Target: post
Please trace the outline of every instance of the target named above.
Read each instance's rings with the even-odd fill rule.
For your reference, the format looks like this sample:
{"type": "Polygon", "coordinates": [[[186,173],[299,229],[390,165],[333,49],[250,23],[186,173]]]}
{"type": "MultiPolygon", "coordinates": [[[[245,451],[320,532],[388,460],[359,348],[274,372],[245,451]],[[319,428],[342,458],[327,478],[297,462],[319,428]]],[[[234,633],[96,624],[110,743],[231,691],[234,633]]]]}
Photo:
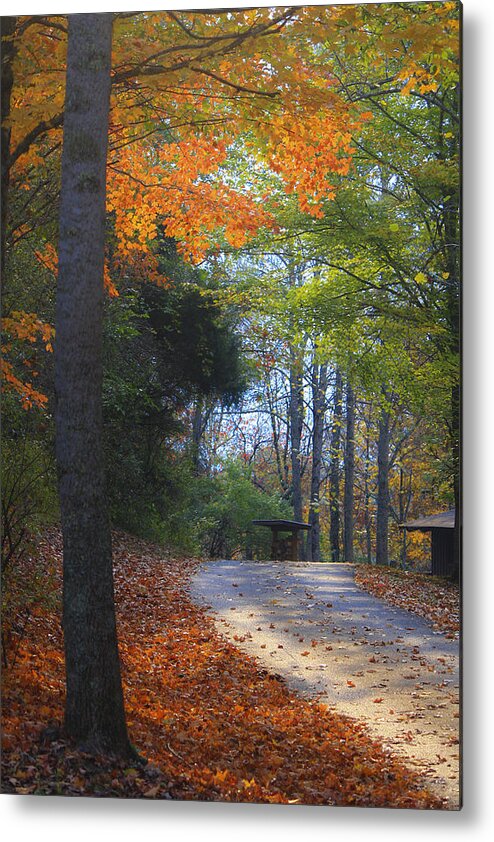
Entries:
{"type": "Polygon", "coordinates": [[[298,561],[298,534],[299,530],[294,528],[292,532],[291,543],[291,561],[298,561]]]}
{"type": "Polygon", "coordinates": [[[271,527],[272,531],[272,536],[271,559],[276,561],[278,552],[278,529],[275,527],[271,527]]]}

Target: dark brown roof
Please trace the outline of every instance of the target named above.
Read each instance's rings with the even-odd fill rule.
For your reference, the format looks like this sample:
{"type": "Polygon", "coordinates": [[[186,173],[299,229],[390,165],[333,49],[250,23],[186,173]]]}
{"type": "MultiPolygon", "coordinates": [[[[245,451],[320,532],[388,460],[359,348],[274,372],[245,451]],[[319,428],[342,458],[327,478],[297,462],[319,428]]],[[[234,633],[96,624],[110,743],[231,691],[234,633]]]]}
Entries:
{"type": "Polygon", "coordinates": [[[433,515],[428,516],[404,523],[400,524],[400,527],[409,530],[420,530],[427,531],[433,528],[454,528],[455,516],[455,509],[453,509],[433,515]]]}
{"type": "Polygon", "coordinates": [[[265,526],[273,528],[277,528],[280,530],[292,531],[296,529],[310,529],[312,525],[302,522],[278,519],[271,520],[254,520],[251,522],[255,525],[265,526]]]}

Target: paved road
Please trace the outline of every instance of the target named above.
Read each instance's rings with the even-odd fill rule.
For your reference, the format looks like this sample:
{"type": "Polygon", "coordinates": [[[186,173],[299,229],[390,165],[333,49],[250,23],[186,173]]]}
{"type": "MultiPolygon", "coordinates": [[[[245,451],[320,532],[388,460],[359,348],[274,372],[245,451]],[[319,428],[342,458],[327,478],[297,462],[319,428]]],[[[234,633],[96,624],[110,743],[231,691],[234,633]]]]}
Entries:
{"type": "Polygon", "coordinates": [[[458,809],[459,798],[459,644],[432,629],[428,622],[408,612],[389,605],[357,588],[354,582],[352,566],[344,564],[214,561],[203,564],[191,584],[191,597],[212,612],[221,633],[271,671],[282,675],[293,690],[310,697],[316,696],[339,712],[366,722],[370,732],[422,774],[429,787],[447,799],[449,809],[458,809]]]}

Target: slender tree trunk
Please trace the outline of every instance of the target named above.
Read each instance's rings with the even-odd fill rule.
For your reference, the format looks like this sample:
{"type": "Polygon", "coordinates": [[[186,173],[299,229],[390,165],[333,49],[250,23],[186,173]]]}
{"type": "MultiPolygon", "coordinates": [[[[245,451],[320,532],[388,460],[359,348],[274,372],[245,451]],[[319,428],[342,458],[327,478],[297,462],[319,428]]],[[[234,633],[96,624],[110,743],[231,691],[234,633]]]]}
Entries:
{"type": "MultiPolygon", "coordinates": [[[[303,350],[291,341],[290,346],[290,377],[289,381],[290,389],[289,403],[290,433],[291,483],[291,495],[295,521],[302,521],[303,513],[302,486],[301,451],[304,411],[303,396],[303,350]]],[[[289,287],[294,287],[296,283],[295,271],[292,264],[289,270],[289,287]]],[[[300,538],[300,550],[299,557],[304,560],[305,556],[304,534],[300,538]]]]}
{"type": "MultiPolygon", "coordinates": [[[[445,230],[447,262],[449,274],[448,285],[448,315],[450,342],[450,354],[457,359],[460,367],[461,353],[461,333],[460,329],[461,307],[460,245],[458,203],[460,198],[456,194],[450,197],[445,213],[445,230]]],[[[455,510],[454,541],[454,578],[458,580],[460,575],[462,535],[461,486],[460,480],[461,472],[461,424],[462,402],[461,386],[459,380],[451,388],[451,423],[450,430],[455,510]]]]}
{"type": "Polygon", "coordinates": [[[208,458],[201,458],[201,450],[206,429],[212,411],[211,407],[205,407],[205,403],[203,397],[198,397],[195,403],[192,421],[192,433],[191,456],[194,472],[198,475],[208,473],[208,458]]]}
{"type": "Polygon", "coordinates": [[[280,442],[280,432],[279,421],[277,417],[275,402],[268,379],[266,386],[266,393],[270,420],[272,433],[272,439],[276,462],[277,473],[279,482],[283,497],[287,497],[290,491],[290,485],[288,473],[288,461],[286,457],[285,451],[280,442]]]}
{"type": "Polygon", "coordinates": [[[103,468],[102,431],[102,358],[103,276],[105,237],[105,187],[109,105],[112,14],[78,14],[69,16],[69,28],[60,211],[59,264],[57,293],[55,369],[56,407],[56,448],[64,553],[63,621],[67,683],[65,732],[88,750],[128,756],[132,754],[126,730],[115,619],[111,537],[103,468]]]}
{"type": "Polygon", "coordinates": [[[203,402],[201,398],[197,398],[194,408],[192,423],[192,440],[191,455],[193,467],[196,474],[200,474],[200,446],[203,428],[202,417],[203,402]]]}
{"type": "Polygon", "coordinates": [[[378,565],[389,565],[388,546],[389,495],[389,427],[390,417],[388,411],[382,410],[379,426],[378,449],[378,480],[377,503],[376,544],[376,559],[378,565]]]}
{"type": "Polygon", "coordinates": [[[462,544],[462,519],[461,480],[461,429],[460,425],[461,415],[461,404],[462,400],[460,386],[459,384],[452,389],[452,436],[453,468],[454,472],[453,483],[455,510],[453,560],[453,571],[452,576],[458,582],[460,578],[460,572],[462,544]]]}
{"type": "MultiPolygon", "coordinates": [[[[445,208],[445,239],[446,263],[448,270],[447,314],[449,331],[449,341],[447,350],[451,357],[458,360],[459,366],[461,357],[461,338],[460,327],[461,307],[460,246],[458,207],[459,198],[456,193],[449,198],[445,208]]],[[[455,510],[454,541],[454,578],[459,579],[460,568],[462,536],[461,487],[460,481],[461,467],[461,423],[462,401],[461,387],[459,380],[451,387],[450,410],[450,440],[455,510]]]]}
{"type": "Polygon", "coordinates": [[[323,440],[325,416],[327,381],[327,365],[318,363],[314,361],[312,373],[312,394],[313,420],[312,455],[311,485],[309,519],[311,526],[307,539],[307,560],[320,561],[321,557],[320,544],[320,494],[323,440]]]}
{"type": "Polygon", "coordinates": [[[303,365],[299,349],[292,346],[290,350],[290,428],[291,450],[292,486],[292,502],[294,513],[294,519],[298,521],[302,520],[303,507],[302,502],[301,469],[301,451],[303,420],[303,365]]]}
{"type": "Polygon", "coordinates": [[[371,497],[370,492],[370,439],[367,427],[365,443],[365,458],[364,481],[364,515],[366,542],[366,556],[368,565],[372,563],[372,539],[371,522],[372,522],[370,506],[370,501],[371,497]]]}
{"type": "Polygon", "coordinates": [[[345,452],[344,491],[344,560],[348,563],[353,563],[354,559],[354,548],[353,544],[354,534],[354,483],[355,461],[355,396],[350,383],[347,383],[346,392],[346,429],[345,452]]]}
{"type": "MultiPolygon", "coordinates": [[[[406,521],[408,514],[411,498],[412,477],[411,472],[406,483],[404,468],[400,466],[399,506],[398,521],[400,524],[406,521]]],[[[407,531],[403,529],[401,549],[401,565],[402,569],[406,569],[407,565],[407,558],[408,538],[407,531]]]]}
{"type": "Polygon", "coordinates": [[[342,412],[342,374],[337,370],[335,379],[333,416],[331,433],[330,454],[330,472],[329,476],[330,494],[330,541],[331,561],[340,562],[340,508],[339,504],[340,482],[340,459],[342,412]]]}
{"type": "Polygon", "coordinates": [[[1,44],[1,131],[0,139],[1,145],[1,272],[3,281],[5,268],[8,218],[8,204],[10,177],[10,147],[11,129],[8,124],[11,108],[11,98],[14,80],[13,73],[13,63],[15,55],[15,45],[13,38],[16,26],[16,17],[6,16],[0,18],[1,44]]]}
{"type": "MultiPolygon", "coordinates": [[[[462,452],[461,431],[462,397],[460,378],[461,372],[461,313],[462,299],[461,266],[461,218],[462,212],[460,191],[444,184],[444,192],[449,194],[443,204],[442,248],[445,268],[447,272],[446,303],[446,316],[448,327],[445,343],[440,344],[442,352],[447,354],[450,359],[457,360],[458,375],[451,387],[449,425],[452,478],[455,507],[454,542],[453,554],[454,576],[458,580],[460,573],[462,534],[462,509],[460,476],[462,452]]],[[[436,157],[440,160],[460,154],[459,140],[461,136],[462,108],[460,89],[457,84],[452,101],[451,107],[454,113],[459,113],[460,119],[459,131],[447,132],[443,131],[449,120],[446,110],[440,110],[439,117],[436,157]]]]}

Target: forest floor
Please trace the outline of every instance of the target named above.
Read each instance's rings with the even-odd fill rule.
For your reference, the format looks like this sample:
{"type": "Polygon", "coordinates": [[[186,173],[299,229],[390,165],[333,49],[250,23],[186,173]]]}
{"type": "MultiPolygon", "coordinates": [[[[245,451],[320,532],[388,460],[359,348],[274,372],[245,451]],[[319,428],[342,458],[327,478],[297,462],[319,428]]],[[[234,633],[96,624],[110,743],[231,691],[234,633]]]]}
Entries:
{"type": "Polygon", "coordinates": [[[23,794],[335,805],[430,809],[452,809],[445,799],[431,790],[423,777],[371,734],[365,725],[314,698],[305,698],[289,689],[283,679],[219,633],[212,618],[190,598],[190,581],[200,568],[200,560],[173,556],[154,545],[117,532],[114,537],[114,551],[117,615],[127,717],[131,739],[148,763],[131,765],[105,757],[93,757],[79,751],[63,737],[64,668],[60,613],[61,539],[58,530],[49,530],[38,542],[37,551],[25,561],[18,581],[26,583],[35,569],[52,570],[53,604],[47,608],[46,594],[25,625],[6,630],[10,666],[3,670],[2,707],[2,792],[23,794]]]}

